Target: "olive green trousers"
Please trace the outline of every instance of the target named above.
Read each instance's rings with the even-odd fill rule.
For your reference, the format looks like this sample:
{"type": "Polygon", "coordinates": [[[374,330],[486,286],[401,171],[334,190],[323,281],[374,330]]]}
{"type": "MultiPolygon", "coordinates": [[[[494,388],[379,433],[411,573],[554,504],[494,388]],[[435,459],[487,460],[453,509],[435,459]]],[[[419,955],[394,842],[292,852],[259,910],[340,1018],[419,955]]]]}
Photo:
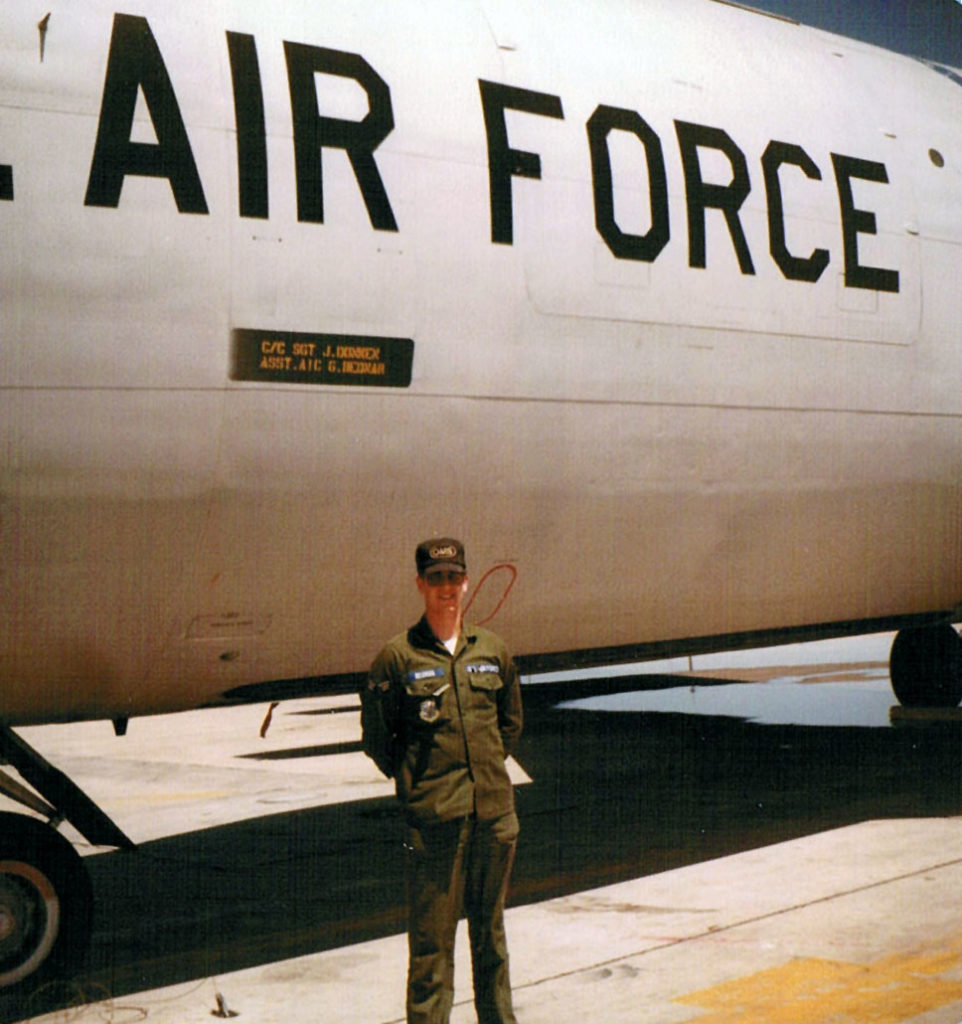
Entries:
{"type": "Polygon", "coordinates": [[[406,877],[408,904],[409,964],[407,995],[407,1024],[448,1024],[454,997],[454,950],[457,925],[462,914],[467,917],[471,949],[475,1004],[479,1024],[517,1024],[512,1005],[504,920],[504,904],[519,831],[517,815],[513,812],[491,821],[478,821],[474,816],[430,825],[408,825],[406,843],[406,877]]]}

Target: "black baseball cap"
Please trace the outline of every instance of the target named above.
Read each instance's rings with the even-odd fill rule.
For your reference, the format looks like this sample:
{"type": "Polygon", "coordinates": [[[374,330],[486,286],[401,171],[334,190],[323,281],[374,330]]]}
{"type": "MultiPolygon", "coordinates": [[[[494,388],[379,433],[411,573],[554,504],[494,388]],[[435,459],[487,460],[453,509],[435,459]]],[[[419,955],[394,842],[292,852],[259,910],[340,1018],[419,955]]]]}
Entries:
{"type": "Polygon", "coordinates": [[[418,575],[422,577],[431,569],[439,569],[457,572],[466,573],[466,566],[464,546],[460,541],[449,537],[444,537],[426,540],[420,543],[416,550],[416,560],[418,575]]]}

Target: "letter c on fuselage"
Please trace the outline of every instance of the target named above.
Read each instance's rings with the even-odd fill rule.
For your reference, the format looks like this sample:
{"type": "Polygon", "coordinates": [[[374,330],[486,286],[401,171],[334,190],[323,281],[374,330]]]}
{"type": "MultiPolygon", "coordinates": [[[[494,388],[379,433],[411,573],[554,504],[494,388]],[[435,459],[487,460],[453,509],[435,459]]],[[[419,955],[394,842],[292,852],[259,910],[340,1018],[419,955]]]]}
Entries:
{"type": "Polygon", "coordinates": [[[767,198],[770,250],[773,259],[787,279],[815,283],[820,277],[830,261],[830,252],[824,249],[815,249],[807,259],[793,256],[787,248],[784,214],[784,207],[779,174],[780,167],[785,164],[798,166],[809,179],[822,180],[822,175],[816,164],[799,145],[771,140],[762,157],[762,162],[767,198]]]}

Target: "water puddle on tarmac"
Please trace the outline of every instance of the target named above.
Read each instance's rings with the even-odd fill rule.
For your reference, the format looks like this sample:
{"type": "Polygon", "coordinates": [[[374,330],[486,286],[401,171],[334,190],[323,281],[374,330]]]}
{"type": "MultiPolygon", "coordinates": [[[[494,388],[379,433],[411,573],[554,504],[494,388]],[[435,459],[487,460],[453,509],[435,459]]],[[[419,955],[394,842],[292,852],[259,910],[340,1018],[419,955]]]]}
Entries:
{"type": "Polygon", "coordinates": [[[656,690],[635,690],[559,702],[558,708],[603,712],[668,713],[738,718],[760,724],[780,724],[819,727],[851,726],[873,728],[889,728],[894,700],[886,667],[849,673],[850,679],[820,682],[817,675],[787,676],[763,682],[706,683],[696,679],[680,680],[680,686],[656,690]]]}
{"type": "Polygon", "coordinates": [[[736,718],[760,724],[823,727],[887,728],[904,722],[892,690],[887,665],[893,634],[888,633],[747,651],[732,652],[612,668],[531,677],[530,683],[568,681],[581,684],[570,700],[562,695],[556,707],[597,712],[666,713],[736,718]],[[586,683],[630,675],[623,690],[593,694],[586,692],[586,683]],[[677,686],[665,685],[667,676],[677,678],[677,686]],[[645,676],[660,676],[646,684],[645,676]]]}

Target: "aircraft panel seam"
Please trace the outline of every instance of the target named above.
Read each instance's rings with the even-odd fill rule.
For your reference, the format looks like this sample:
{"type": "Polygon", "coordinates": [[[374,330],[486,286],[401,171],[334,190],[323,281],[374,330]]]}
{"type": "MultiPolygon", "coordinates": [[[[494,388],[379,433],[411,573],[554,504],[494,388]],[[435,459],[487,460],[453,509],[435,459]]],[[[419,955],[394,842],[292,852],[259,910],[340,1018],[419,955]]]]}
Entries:
{"type": "Polygon", "coordinates": [[[846,408],[834,406],[770,405],[741,403],[697,402],[537,396],[473,395],[437,392],[387,392],[377,389],[351,388],[351,394],[342,393],[333,386],[321,393],[314,387],[291,385],[280,387],[158,387],[100,386],[78,387],[31,385],[20,386],[0,385],[0,394],[7,392],[148,393],[205,394],[317,394],[319,398],[355,400],[360,398],[410,400],[435,400],[523,404],[680,409],[700,409],[717,411],[893,417],[930,420],[962,420],[962,411],[905,410],[870,408],[846,408]]]}

